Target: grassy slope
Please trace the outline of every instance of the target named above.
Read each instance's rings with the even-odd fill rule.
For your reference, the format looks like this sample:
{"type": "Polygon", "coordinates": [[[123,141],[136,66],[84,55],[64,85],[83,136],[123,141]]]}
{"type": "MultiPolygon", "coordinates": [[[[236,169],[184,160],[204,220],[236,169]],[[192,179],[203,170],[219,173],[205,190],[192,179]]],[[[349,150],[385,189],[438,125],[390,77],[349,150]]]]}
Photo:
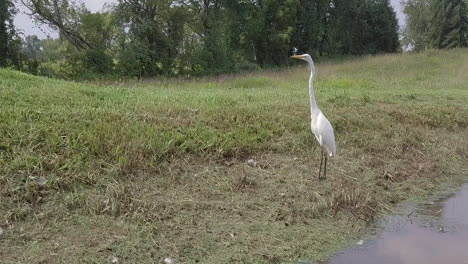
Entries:
{"type": "Polygon", "coordinates": [[[155,82],[130,88],[93,86],[39,78],[7,70],[0,70],[0,224],[6,232],[0,237],[0,257],[3,263],[61,263],[104,262],[117,255],[124,263],[153,263],[169,255],[183,263],[270,263],[323,258],[354,237],[380,212],[389,211],[398,201],[429,192],[439,183],[459,178],[467,170],[468,78],[468,49],[450,51],[433,51],[416,55],[394,55],[363,58],[343,63],[318,65],[317,96],[319,105],[335,127],[339,155],[330,161],[328,181],[319,182],[315,179],[320,152],[310,131],[307,82],[308,71],[303,67],[281,71],[194,82],[155,82]],[[243,164],[249,157],[259,162],[255,168],[243,164]]]}

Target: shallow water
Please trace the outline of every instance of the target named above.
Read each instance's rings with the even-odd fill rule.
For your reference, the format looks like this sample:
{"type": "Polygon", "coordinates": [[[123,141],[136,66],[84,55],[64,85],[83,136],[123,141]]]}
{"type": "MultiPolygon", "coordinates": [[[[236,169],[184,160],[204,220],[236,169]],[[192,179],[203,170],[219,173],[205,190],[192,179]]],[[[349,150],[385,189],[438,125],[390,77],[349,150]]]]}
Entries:
{"type": "Polygon", "coordinates": [[[318,263],[325,264],[416,264],[420,263],[429,264],[468,264],[468,185],[466,185],[455,195],[445,200],[437,201],[418,207],[410,214],[403,216],[395,216],[386,221],[386,227],[376,239],[366,242],[356,248],[338,255],[331,260],[318,263]]]}

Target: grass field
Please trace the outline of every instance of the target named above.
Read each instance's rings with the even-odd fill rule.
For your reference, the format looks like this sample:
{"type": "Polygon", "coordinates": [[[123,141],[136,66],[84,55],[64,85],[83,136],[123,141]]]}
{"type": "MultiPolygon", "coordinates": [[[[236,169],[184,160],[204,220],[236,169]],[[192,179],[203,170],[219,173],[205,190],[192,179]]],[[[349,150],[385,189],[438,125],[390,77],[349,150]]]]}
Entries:
{"type": "Polygon", "coordinates": [[[468,174],[468,48],[448,51],[434,51],[413,55],[385,55],[317,65],[316,95],[319,106],[334,126],[337,143],[337,156],[330,160],[327,181],[317,181],[320,150],[310,131],[309,108],[307,82],[309,73],[305,65],[282,70],[188,81],[179,80],[132,82],[111,86],[74,83],[36,77],[8,70],[0,70],[0,223],[3,233],[0,237],[0,263],[110,263],[112,257],[118,257],[121,263],[159,263],[168,256],[182,263],[295,263],[299,260],[323,259],[358,238],[379,215],[391,212],[400,201],[428,194],[440,185],[460,180],[468,174]],[[255,159],[255,166],[246,165],[247,159],[255,159]]]}

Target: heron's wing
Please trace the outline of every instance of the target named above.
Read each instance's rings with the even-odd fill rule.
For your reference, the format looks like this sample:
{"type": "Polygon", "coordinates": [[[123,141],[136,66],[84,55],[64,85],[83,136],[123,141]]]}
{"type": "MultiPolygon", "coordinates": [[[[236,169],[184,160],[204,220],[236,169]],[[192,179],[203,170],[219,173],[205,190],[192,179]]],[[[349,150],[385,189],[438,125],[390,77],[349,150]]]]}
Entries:
{"type": "Polygon", "coordinates": [[[327,151],[330,156],[334,156],[336,152],[336,147],[335,142],[334,131],[332,126],[328,119],[321,113],[320,114],[318,118],[319,128],[319,130],[321,142],[321,144],[327,151]]]}

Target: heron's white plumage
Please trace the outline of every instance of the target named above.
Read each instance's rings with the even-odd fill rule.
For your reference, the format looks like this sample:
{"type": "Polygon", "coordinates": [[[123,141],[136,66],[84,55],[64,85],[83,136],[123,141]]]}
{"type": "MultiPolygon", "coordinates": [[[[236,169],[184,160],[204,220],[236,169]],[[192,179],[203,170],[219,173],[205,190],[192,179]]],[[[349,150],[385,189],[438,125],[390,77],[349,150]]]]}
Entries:
{"type": "Polygon", "coordinates": [[[311,128],[312,132],[315,136],[318,142],[326,151],[329,156],[334,156],[336,153],[336,147],[333,127],[329,121],[321,111],[318,107],[316,101],[314,91],[313,83],[315,72],[315,66],[313,61],[310,55],[306,54],[302,55],[296,55],[292,57],[304,60],[308,63],[310,67],[311,73],[309,81],[309,90],[311,110],[311,128]]]}
{"type": "Polygon", "coordinates": [[[321,146],[325,148],[329,156],[334,156],[336,153],[336,149],[334,133],[333,127],[329,121],[320,110],[319,113],[316,117],[311,119],[311,128],[314,135],[315,135],[318,142],[321,146]]]}

